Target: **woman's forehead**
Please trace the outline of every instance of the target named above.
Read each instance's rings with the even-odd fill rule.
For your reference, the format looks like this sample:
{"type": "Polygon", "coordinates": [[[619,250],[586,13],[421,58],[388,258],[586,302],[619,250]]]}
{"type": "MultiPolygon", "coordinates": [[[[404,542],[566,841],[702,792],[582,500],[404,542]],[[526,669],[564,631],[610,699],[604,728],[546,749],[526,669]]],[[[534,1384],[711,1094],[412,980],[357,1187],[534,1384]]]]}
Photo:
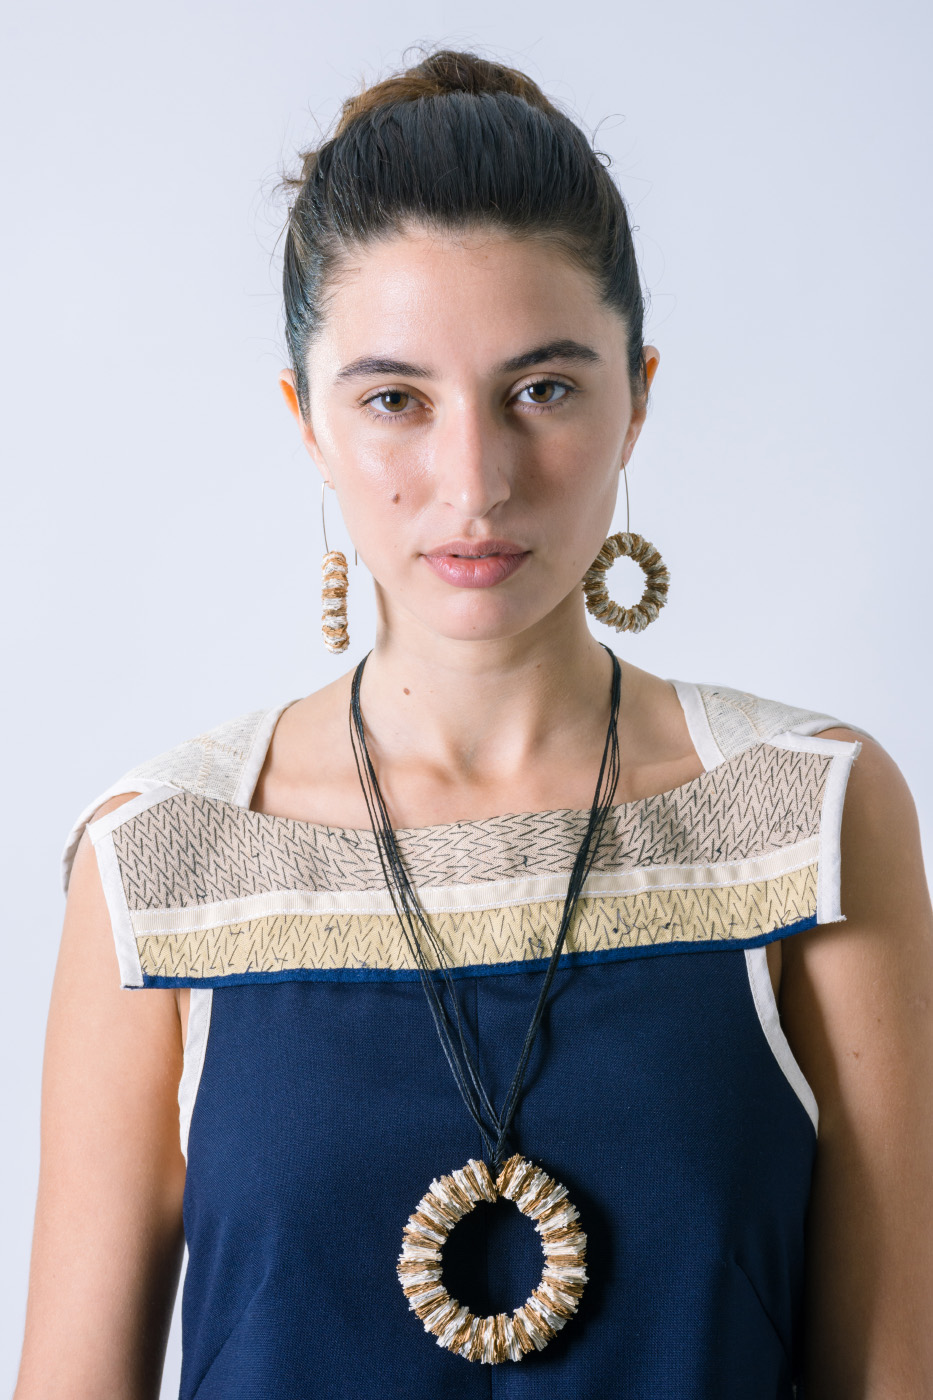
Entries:
{"type": "Polygon", "coordinates": [[[503,371],[509,360],[530,348],[567,341],[590,347],[603,359],[624,353],[624,325],[618,313],[601,301],[592,278],[563,252],[541,238],[522,238],[492,230],[452,234],[415,229],[354,251],[334,278],[329,292],[324,323],[310,350],[309,368],[336,375],[348,364],[365,356],[391,356],[436,372],[434,361],[467,360],[503,371]]]}

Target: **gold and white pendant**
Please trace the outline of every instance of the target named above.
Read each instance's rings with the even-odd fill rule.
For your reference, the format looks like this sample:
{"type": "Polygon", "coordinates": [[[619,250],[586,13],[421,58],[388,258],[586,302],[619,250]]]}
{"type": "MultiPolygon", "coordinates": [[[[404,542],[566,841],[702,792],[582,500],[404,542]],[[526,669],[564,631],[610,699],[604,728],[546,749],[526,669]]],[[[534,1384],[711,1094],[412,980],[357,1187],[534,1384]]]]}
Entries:
{"type": "Polygon", "coordinates": [[[585,1267],[586,1235],[578,1223],[579,1213],[568,1198],[567,1189],[517,1153],[505,1163],[495,1181],[484,1161],[472,1159],[461,1169],[434,1180],[405,1226],[397,1271],[409,1304],[438,1344],[469,1360],[490,1363],[521,1360],[531,1350],[542,1350],[576,1312],[587,1278],[585,1267]],[[541,1236],[545,1262],[541,1280],[526,1302],[512,1313],[477,1318],[464,1305],[451,1298],[442,1282],[442,1250],[453,1227],[482,1201],[493,1203],[501,1196],[511,1201],[532,1220],[541,1236]]]}

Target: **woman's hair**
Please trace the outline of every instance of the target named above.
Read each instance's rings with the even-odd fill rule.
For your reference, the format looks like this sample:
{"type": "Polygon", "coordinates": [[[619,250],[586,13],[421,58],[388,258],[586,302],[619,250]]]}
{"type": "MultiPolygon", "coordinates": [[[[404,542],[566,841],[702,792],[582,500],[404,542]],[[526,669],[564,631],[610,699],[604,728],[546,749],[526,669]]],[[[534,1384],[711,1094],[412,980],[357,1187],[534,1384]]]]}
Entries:
{"type": "Polygon", "coordinates": [[[593,278],[603,301],[623,315],[626,326],[630,386],[636,401],[648,394],[642,351],[644,304],[625,202],[603,163],[579,128],[524,73],[469,53],[440,49],[410,68],[368,88],[345,102],[334,134],[317,149],[303,152],[300,172],[281,181],[290,198],[284,253],[285,332],[302,415],[310,416],[305,362],[308,348],[323,320],[323,294],[345,255],[372,241],[402,232],[412,223],[457,231],[492,227],[517,236],[546,238],[593,278]]]}

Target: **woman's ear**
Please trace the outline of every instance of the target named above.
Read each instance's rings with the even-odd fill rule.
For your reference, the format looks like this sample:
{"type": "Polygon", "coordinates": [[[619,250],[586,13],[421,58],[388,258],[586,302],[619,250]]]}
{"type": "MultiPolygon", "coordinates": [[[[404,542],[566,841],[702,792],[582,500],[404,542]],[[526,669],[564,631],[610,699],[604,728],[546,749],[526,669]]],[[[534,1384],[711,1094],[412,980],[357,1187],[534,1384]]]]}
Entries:
{"type": "Polygon", "coordinates": [[[648,389],[650,390],[656,372],[660,361],[660,353],[656,346],[650,345],[645,345],[643,351],[644,362],[648,389]]]}
{"type": "Polygon", "coordinates": [[[285,368],[280,372],[279,382],[286,404],[299,425],[299,428],[303,426],[298,398],[294,378],[294,371],[290,368],[285,368]]]}
{"type": "Polygon", "coordinates": [[[285,368],[279,374],[279,384],[285,401],[297,424],[306,449],[319,468],[323,465],[311,422],[304,419],[302,415],[295,383],[294,371],[290,368],[285,368]]]}

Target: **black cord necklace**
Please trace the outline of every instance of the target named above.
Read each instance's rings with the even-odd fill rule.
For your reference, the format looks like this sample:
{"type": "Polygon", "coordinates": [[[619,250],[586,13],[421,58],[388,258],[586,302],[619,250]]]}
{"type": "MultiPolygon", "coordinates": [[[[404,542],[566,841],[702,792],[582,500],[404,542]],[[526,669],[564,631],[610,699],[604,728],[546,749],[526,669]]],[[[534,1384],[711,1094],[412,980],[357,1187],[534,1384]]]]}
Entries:
{"type": "Polygon", "coordinates": [[[578,899],[599,848],[619,775],[618,721],[621,669],[616,655],[606,646],[613,663],[610,716],[596,790],[584,836],[573,865],[558,932],[512,1081],[501,1109],[497,1111],[482,1083],[474,1056],[468,1045],[448,959],[417,898],[400,853],[366,743],[360,703],[360,681],[369,652],[356,667],[351,687],[350,728],[354,756],[386,885],[418,972],[444,1053],[465,1104],[481,1134],[490,1164],[472,1158],[463,1169],[434,1181],[406,1225],[397,1271],[410,1305],[439,1344],[468,1359],[489,1362],[518,1360],[533,1349],[541,1350],[575,1312],[585,1283],[585,1236],[565,1188],[517,1153],[505,1160],[506,1143],[548,995],[578,899]],[[541,1282],[523,1306],[512,1313],[478,1319],[448,1294],[442,1283],[442,1248],[452,1227],[481,1201],[493,1202],[503,1195],[533,1220],[542,1238],[545,1264],[541,1282]],[[445,988],[453,1009],[453,1026],[444,1003],[445,988]],[[417,934],[416,919],[424,934],[424,945],[417,934]]]}

